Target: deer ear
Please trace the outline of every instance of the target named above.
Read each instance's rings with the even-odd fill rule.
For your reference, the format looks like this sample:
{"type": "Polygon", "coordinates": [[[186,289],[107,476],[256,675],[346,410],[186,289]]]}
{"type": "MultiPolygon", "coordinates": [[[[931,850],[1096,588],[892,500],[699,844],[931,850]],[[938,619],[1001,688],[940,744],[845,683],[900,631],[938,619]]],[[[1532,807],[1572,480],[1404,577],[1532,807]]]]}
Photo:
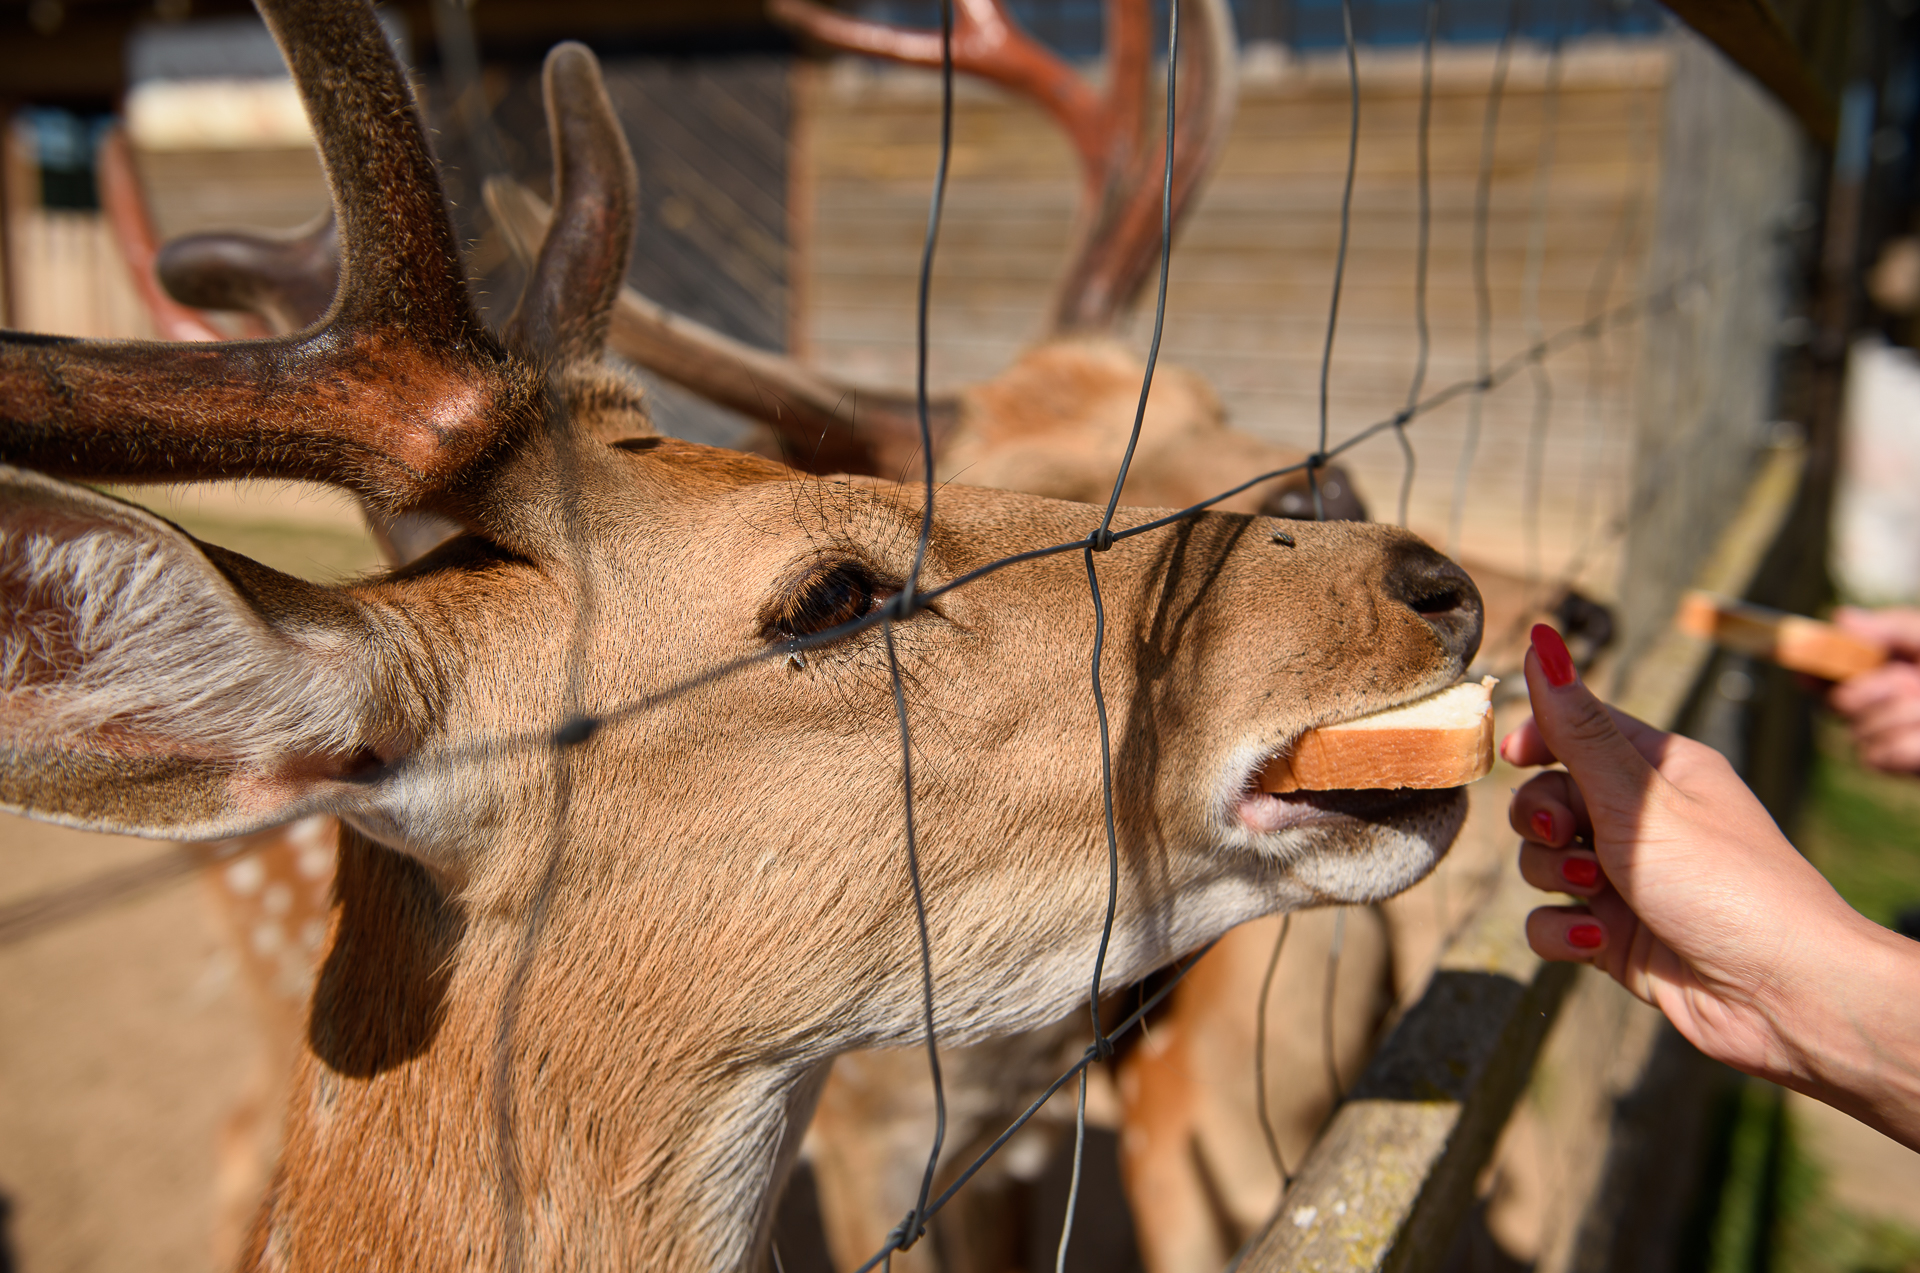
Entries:
{"type": "Polygon", "coordinates": [[[347,598],[195,541],[176,527],[131,505],[30,472],[0,466],[0,807],[86,828],[167,838],[211,838],[243,833],[311,812],[341,810],[355,805],[353,774],[377,765],[374,679],[358,652],[371,647],[368,621],[347,598]]]}

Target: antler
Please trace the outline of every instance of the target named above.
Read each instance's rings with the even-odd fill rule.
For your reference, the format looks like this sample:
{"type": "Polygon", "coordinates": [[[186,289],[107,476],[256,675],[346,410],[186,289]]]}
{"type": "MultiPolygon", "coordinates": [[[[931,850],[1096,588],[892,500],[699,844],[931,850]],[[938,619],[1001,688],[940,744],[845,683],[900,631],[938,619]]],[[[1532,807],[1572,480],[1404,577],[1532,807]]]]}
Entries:
{"type": "Polygon", "coordinates": [[[584,356],[604,321],[606,289],[579,285],[602,269],[623,273],[634,213],[630,163],[590,58],[582,48],[557,50],[548,65],[549,91],[566,97],[570,115],[598,115],[601,121],[555,134],[565,204],[557,243],[543,251],[531,290],[545,311],[515,324],[504,350],[473,313],[418,109],[372,10],[363,0],[265,0],[260,7],[288,59],[318,133],[344,245],[339,294],[325,323],[295,336],[260,341],[191,345],[80,341],[18,334],[0,336],[0,457],[54,474],[140,481],[252,476],[300,477],[345,485],[383,513],[427,506],[470,521],[453,494],[481,464],[545,422],[543,373],[584,356]]]}
{"type": "Polygon", "coordinates": [[[114,127],[101,144],[97,166],[103,206],[123,260],[145,307],[164,337],[182,341],[221,341],[227,337],[198,310],[219,310],[246,314],[255,335],[284,334],[312,325],[324,315],[337,290],[340,264],[337,224],[331,207],[309,227],[291,233],[215,232],[185,236],[158,247],[149,207],[123,131],[114,127]]]}
{"type": "MultiPolygon", "coordinates": [[[[1147,0],[1107,0],[1109,78],[1104,98],[1064,62],[1023,32],[999,0],[956,0],[952,48],[955,68],[986,78],[1036,103],[1065,130],[1081,163],[1084,204],[1078,238],[1057,297],[1052,323],[1055,334],[1091,332],[1111,328],[1140,294],[1157,261],[1160,223],[1160,176],[1164,168],[1164,139],[1143,129],[1150,79],[1150,11],[1147,0]]],[[[1183,34],[1172,198],[1177,225],[1215,159],[1231,122],[1237,98],[1232,21],[1225,0],[1182,0],[1189,27],[1183,34]]],[[[940,34],[849,17],[809,0],[768,0],[771,16],[825,45],[911,65],[937,67],[942,63],[940,34]]]]}
{"type": "Polygon", "coordinates": [[[232,232],[201,233],[170,241],[157,253],[151,269],[172,300],[200,309],[239,311],[260,316],[275,331],[285,333],[304,329],[324,316],[339,288],[339,245],[336,221],[331,210],[305,230],[279,235],[232,232]]]}
{"type": "MultiPolygon", "coordinates": [[[[807,368],[795,360],[748,345],[664,307],[629,286],[622,286],[611,313],[608,347],[620,356],[715,403],[768,425],[781,439],[789,462],[812,472],[893,472],[911,460],[920,442],[911,402],[903,396],[865,391],[807,368]]],[[[540,198],[511,177],[491,177],[483,193],[491,216],[517,257],[527,261],[546,234],[551,212],[540,198]]],[[[957,403],[942,397],[931,404],[936,436],[957,414],[957,403]]]]}
{"type": "Polygon", "coordinates": [[[546,351],[567,361],[597,360],[605,343],[609,311],[627,273],[636,226],[637,176],[621,128],[606,97],[594,57],[583,44],[565,43],[551,50],[545,66],[544,99],[552,140],[558,213],[549,229],[506,333],[510,344],[520,349],[546,351]]]}

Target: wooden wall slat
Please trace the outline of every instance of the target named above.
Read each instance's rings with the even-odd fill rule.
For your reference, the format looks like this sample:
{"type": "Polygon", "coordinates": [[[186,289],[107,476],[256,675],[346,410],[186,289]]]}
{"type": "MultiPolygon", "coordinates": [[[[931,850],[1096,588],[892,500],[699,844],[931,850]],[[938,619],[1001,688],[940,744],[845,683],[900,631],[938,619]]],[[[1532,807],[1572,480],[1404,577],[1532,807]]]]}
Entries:
{"type": "MultiPolygon", "coordinates": [[[[1238,424],[1262,436],[1310,448],[1317,435],[1318,377],[1346,157],[1346,82],[1339,59],[1311,58],[1243,84],[1239,112],[1217,170],[1175,248],[1164,356],[1209,376],[1238,424]]],[[[805,289],[810,356],[829,371],[900,389],[911,382],[913,291],[938,128],[932,78],[835,63],[808,100],[810,210],[805,289]]],[[[960,94],[947,211],[935,267],[932,377],[947,386],[992,376],[1039,334],[1072,231],[1078,180],[1066,143],[1038,112],[969,83],[960,94]]],[[[1548,332],[1583,322],[1592,310],[1595,275],[1611,254],[1619,258],[1602,303],[1619,303],[1637,290],[1658,175],[1669,50],[1663,44],[1573,46],[1561,66],[1538,319],[1548,332]],[[1644,231],[1621,248],[1613,243],[1624,217],[1637,217],[1644,231]]],[[[1414,360],[1415,144],[1419,62],[1404,52],[1362,56],[1362,126],[1342,320],[1332,368],[1331,434],[1336,440],[1402,407],[1414,360]]],[[[1587,546],[1627,490],[1637,346],[1627,335],[1608,340],[1597,386],[1584,353],[1551,364],[1555,407],[1546,443],[1541,560],[1550,569],[1587,546]]],[[[1432,118],[1431,389],[1475,373],[1473,221],[1491,54],[1486,49],[1442,49],[1432,118]]],[[[1500,111],[1488,224],[1495,361],[1527,346],[1526,267],[1547,69],[1543,54],[1515,56],[1500,111]]],[[[1523,568],[1524,454],[1534,412],[1532,390],[1521,382],[1487,397],[1462,546],[1473,555],[1523,568]]],[[[1459,403],[1413,425],[1419,459],[1412,522],[1438,538],[1447,525],[1468,410],[1459,403]]],[[[1350,457],[1359,489],[1377,510],[1391,510],[1400,484],[1401,454],[1389,436],[1350,457]]],[[[1592,553],[1585,586],[1608,593],[1612,558],[1592,553]]],[[[1138,314],[1126,335],[1144,350],[1149,315],[1138,314]]]]}

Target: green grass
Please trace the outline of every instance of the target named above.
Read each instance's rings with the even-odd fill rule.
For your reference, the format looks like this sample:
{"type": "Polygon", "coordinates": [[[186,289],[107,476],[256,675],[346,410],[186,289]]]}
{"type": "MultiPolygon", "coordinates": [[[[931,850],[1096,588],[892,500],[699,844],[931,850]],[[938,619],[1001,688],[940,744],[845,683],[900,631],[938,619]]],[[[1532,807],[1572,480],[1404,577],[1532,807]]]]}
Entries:
{"type": "Polygon", "coordinates": [[[383,568],[385,563],[370,535],[349,516],[334,522],[316,522],[309,519],[277,519],[270,501],[258,500],[235,507],[206,509],[195,498],[168,498],[167,488],[101,486],[103,492],[155,510],[202,541],[235,551],[283,573],[322,583],[339,583],[383,568]]]}
{"type": "Polygon", "coordinates": [[[275,523],[239,521],[206,516],[176,515],[175,519],[187,532],[204,541],[234,550],[278,571],[319,582],[335,583],[358,576],[385,565],[368,536],[344,534],[327,528],[275,523]]]}
{"type": "Polygon", "coordinates": [[[1920,1273],[1920,1233],[1893,1222],[1858,1216],[1837,1205],[1827,1192],[1823,1166],[1805,1152],[1790,1115],[1782,1119],[1783,1133],[1772,1185],[1774,1223],[1768,1267],[1772,1273],[1920,1273]]]}
{"type": "Polygon", "coordinates": [[[1849,903],[1876,922],[1890,925],[1899,910],[1920,906],[1920,779],[1879,774],[1859,766],[1843,731],[1834,722],[1825,721],[1818,732],[1817,755],[1795,841],[1849,903]]]}
{"type": "Polygon", "coordinates": [[[1920,1233],[1893,1222],[1853,1214],[1837,1203],[1828,1190],[1826,1169],[1808,1150],[1778,1087],[1750,1078],[1728,1096],[1728,1107],[1719,1119],[1720,1138],[1707,1193],[1708,1213],[1700,1218],[1705,1244],[1691,1243],[1681,1265],[1713,1273],[1920,1273],[1920,1233]]]}

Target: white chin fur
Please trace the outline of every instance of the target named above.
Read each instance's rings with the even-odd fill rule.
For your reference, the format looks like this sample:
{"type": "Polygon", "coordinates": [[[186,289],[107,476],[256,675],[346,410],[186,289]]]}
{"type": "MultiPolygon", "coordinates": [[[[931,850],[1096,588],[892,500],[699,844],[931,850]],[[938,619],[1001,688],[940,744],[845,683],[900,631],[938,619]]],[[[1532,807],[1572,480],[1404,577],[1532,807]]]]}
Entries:
{"type": "Polygon", "coordinates": [[[1464,821],[1467,804],[1463,791],[1395,794],[1383,793],[1243,793],[1230,806],[1238,841],[1282,863],[1282,871],[1292,885],[1322,902],[1369,903],[1393,896],[1423,879],[1452,845],[1464,821]]]}

